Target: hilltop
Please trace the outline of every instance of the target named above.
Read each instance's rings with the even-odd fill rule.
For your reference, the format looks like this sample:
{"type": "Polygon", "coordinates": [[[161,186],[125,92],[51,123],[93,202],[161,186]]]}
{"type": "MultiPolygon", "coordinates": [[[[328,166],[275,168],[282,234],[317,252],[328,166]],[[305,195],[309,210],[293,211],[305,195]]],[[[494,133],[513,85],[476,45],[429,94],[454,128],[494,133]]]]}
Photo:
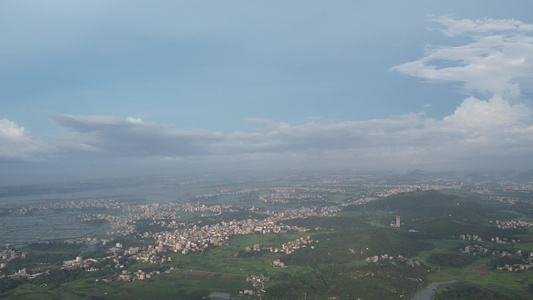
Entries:
{"type": "Polygon", "coordinates": [[[434,190],[423,191],[417,190],[418,191],[401,193],[378,200],[372,202],[366,205],[366,210],[383,210],[393,212],[402,216],[402,220],[416,220],[434,218],[442,218],[474,224],[491,218],[498,214],[496,211],[473,200],[464,198],[454,195],[444,194],[438,191],[434,190]]]}

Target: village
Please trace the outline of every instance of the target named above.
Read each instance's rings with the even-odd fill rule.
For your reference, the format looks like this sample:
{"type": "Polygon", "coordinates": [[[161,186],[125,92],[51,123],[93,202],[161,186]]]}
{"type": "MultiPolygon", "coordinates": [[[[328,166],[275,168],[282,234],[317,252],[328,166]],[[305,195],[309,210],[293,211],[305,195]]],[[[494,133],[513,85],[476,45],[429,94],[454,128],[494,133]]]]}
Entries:
{"type": "Polygon", "coordinates": [[[416,267],[420,266],[420,262],[403,256],[401,255],[395,256],[387,254],[384,254],[380,256],[377,255],[369,257],[368,256],[365,260],[368,262],[376,263],[380,260],[389,261],[394,261],[403,262],[409,266],[412,267],[416,267]]]}
{"type": "Polygon", "coordinates": [[[477,256],[485,256],[502,257],[515,258],[521,260],[521,263],[510,264],[506,264],[503,266],[499,266],[495,269],[498,271],[506,271],[513,272],[528,270],[533,269],[533,252],[528,253],[518,250],[513,253],[509,251],[505,250],[491,250],[484,247],[480,245],[471,245],[464,248],[459,249],[460,252],[465,254],[477,256]]]}
{"type": "MultiPolygon", "coordinates": [[[[230,205],[219,205],[209,206],[198,204],[183,203],[177,204],[158,204],[135,206],[122,206],[112,200],[108,202],[103,200],[93,200],[84,205],[88,206],[104,207],[110,209],[119,209],[125,212],[142,209],[142,214],[119,216],[105,214],[85,215],[80,220],[87,221],[101,219],[109,221],[115,230],[107,233],[110,238],[80,238],[63,241],[67,243],[74,244],[113,245],[109,249],[109,255],[103,258],[90,258],[84,259],[81,255],[71,260],[63,261],[62,269],[73,269],[82,268],[87,272],[95,272],[100,270],[94,266],[99,264],[103,261],[109,261],[118,272],[112,277],[100,279],[104,282],[116,280],[124,281],[143,280],[159,274],[160,270],[146,273],[141,270],[127,271],[121,261],[128,260],[158,265],[173,261],[166,253],[172,252],[184,255],[205,251],[211,248],[223,246],[232,236],[241,235],[279,233],[290,231],[302,233],[310,230],[297,226],[283,225],[282,221],[298,218],[305,218],[315,216],[329,216],[338,212],[339,208],[335,206],[316,208],[301,207],[297,209],[287,210],[280,213],[268,212],[269,216],[262,220],[252,219],[225,221],[211,225],[192,224],[179,221],[178,211],[220,214],[224,211],[233,211],[230,205]],[[125,236],[134,235],[142,239],[155,240],[153,245],[129,247],[125,250],[121,243],[113,243],[115,237],[125,236]],[[136,221],[147,219],[155,224],[165,226],[168,230],[157,232],[148,232],[140,233],[136,231],[136,221]],[[161,221],[172,217],[173,221],[161,221]]],[[[283,252],[289,254],[311,242],[309,237],[282,244],[279,249],[270,247],[272,252],[283,252]]],[[[5,278],[26,278],[30,279],[47,273],[46,268],[39,268],[33,273],[25,268],[11,274],[0,274],[5,278]]],[[[26,253],[15,251],[7,244],[1,254],[4,259],[26,258],[26,253]]],[[[83,207],[84,204],[67,202],[58,207],[83,207]]],[[[48,207],[31,207],[23,212],[27,213],[34,209],[48,209],[59,205],[52,204],[48,207]]],[[[285,266],[281,261],[271,263],[279,267],[285,266]]],[[[168,272],[173,271],[175,267],[171,267],[168,272]]],[[[0,268],[6,267],[4,262],[0,268]]],[[[254,251],[260,246],[255,245],[254,251]]]]}

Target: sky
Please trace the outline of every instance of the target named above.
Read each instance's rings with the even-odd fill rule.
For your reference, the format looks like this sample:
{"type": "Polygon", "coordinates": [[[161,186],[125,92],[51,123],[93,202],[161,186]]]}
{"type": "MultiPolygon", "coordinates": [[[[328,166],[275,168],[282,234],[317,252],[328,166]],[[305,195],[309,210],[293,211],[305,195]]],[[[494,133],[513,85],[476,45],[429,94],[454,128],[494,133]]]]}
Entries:
{"type": "Polygon", "coordinates": [[[330,170],[440,171],[495,170],[533,170],[533,1],[412,1],[305,1],[0,1],[0,186],[6,185],[177,172],[181,174],[220,171],[330,170]]]}

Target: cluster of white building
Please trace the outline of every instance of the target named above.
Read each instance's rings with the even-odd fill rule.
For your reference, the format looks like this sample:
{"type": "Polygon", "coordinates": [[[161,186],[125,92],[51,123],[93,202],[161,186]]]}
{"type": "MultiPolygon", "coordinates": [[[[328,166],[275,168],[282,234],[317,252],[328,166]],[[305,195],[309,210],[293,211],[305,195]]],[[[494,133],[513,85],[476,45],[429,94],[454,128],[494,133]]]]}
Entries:
{"type": "Polygon", "coordinates": [[[505,250],[500,251],[498,250],[490,250],[480,245],[471,245],[464,248],[459,249],[460,252],[463,253],[476,256],[486,256],[505,257],[518,258],[522,260],[522,263],[512,264],[514,265],[508,265],[497,267],[497,271],[520,271],[533,269],[533,251],[526,255],[521,250],[517,250],[515,253],[505,250]]]}
{"type": "Polygon", "coordinates": [[[463,234],[459,236],[460,241],[461,240],[476,241],[482,242],[484,240],[481,237],[475,234],[471,235],[472,234],[463,234]]]}
{"type": "Polygon", "coordinates": [[[382,254],[384,255],[378,256],[379,255],[368,257],[365,260],[368,262],[377,263],[380,259],[382,260],[395,261],[404,262],[409,266],[413,267],[417,267],[420,266],[420,262],[403,256],[402,255],[394,256],[386,254],[382,254]]]}
{"type": "MultiPolygon", "coordinates": [[[[258,244],[253,244],[253,248],[248,246],[245,249],[246,252],[255,251],[259,251],[264,250],[275,253],[283,253],[290,254],[295,251],[301,248],[305,248],[308,245],[312,243],[318,243],[318,240],[312,240],[309,235],[305,238],[300,238],[293,241],[286,242],[281,245],[281,248],[275,247],[269,246],[271,247],[262,247],[258,244]]],[[[314,249],[314,246],[311,246],[311,249],[314,249]]],[[[280,266],[279,264],[274,266],[280,266]]]]}
{"type": "MultiPolygon", "coordinates": [[[[475,234],[471,235],[472,234],[463,234],[459,236],[459,239],[462,240],[473,241],[482,242],[484,241],[482,237],[475,234]]],[[[520,240],[514,239],[503,238],[497,237],[493,237],[489,238],[490,241],[498,243],[505,243],[509,242],[516,243],[520,242],[520,240]]]]}
{"type": "Polygon", "coordinates": [[[92,222],[96,220],[105,220],[116,230],[108,233],[109,235],[122,236],[130,235],[135,233],[135,223],[139,220],[151,220],[158,223],[164,222],[162,220],[175,220],[175,222],[167,222],[164,226],[170,229],[175,229],[179,227],[176,221],[181,219],[177,212],[202,212],[214,214],[219,214],[223,212],[230,212],[235,211],[231,205],[218,205],[208,206],[198,203],[180,202],[182,203],[158,203],[135,205],[126,205],[120,208],[122,213],[127,212],[129,214],[83,214],[78,217],[81,222],[92,222]]]}
{"type": "MultiPolygon", "coordinates": [[[[200,252],[212,246],[222,246],[231,236],[238,235],[277,233],[286,230],[294,230],[300,232],[308,231],[309,229],[296,226],[277,225],[280,221],[296,218],[302,218],[314,216],[326,216],[334,212],[338,212],[338,207],[328,207],[319,209],[315,208],[303,208],[283,212],[271,217],[261,220],[254,219],[236,220],[209,225],[199,226],[195,225],[191,228],[179,230],[154,233],[146,233],[141,236],[145,238],[150,237],[156,240],[155,244],[162,249],[167,249],[184,254],[195,252],[200,252]]],[[[286,249],[282,249],[289,254],[296,244],[294,241],[294,245],[285,245],[286,249]]],[[[304,242],[299,241],[298,245],[304,242]]]]}
{"type": "Polygon", "coordinates": [[[529,228],[533,227],[533,222],[530,222],[521,220],[517,220],[503,221],[497,220],[493,222],[498,225],[497,226],[497,227],[503,229],[510,229],[525,228],[529,228]]]}

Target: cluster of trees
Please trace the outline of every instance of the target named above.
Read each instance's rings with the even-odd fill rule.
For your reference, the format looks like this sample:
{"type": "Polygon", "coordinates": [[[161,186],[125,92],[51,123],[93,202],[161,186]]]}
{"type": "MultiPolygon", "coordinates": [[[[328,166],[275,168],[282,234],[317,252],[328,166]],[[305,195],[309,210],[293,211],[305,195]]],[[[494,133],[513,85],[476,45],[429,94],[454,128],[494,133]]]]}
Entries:
{"type": "Polygon", "coordinates": [[[503,300],[515,300],[530,299],[522,295],[516,294],[510,295],[500,291],[492,290],[487,289],[476,286],[461,283],[457,283],[446,287],[444,291],[440,292],[433,297],[437,300],[472,299],[483,299],[490,300],[494,299],[503,300]]]}
{"type": "Polygon", "coordinates": [[[309,299],[318,299],[331,298],[337,296],[343,299],[398,299],[406,295],[414,294],[419,287],[419,282],[411,279],[421,278],[425,279],[426,273],[423,267],[412,267],[388,261],[380,264],[372,264],[357,267],[344,264],[320,265],[308,264],[307,272],[290,275],[286,274],[273,278],[274,285],[267,288],[267,295],[277,299],[301,299],[305,295],[309,299]]]}
{"type": "Polygon", "coordinates": [[[497,257],[495,258],[491,258],[489,265],[494,269],[498,267],[502,267],[506,265],[523,264],[524,262],[521,258],[515,257],[497,257]]]}
{"type": "Polygon", "coordinates": [[[466,255],[454,253],[433,253],[428,257],[427,261],[433,264],[444,267],[459,267],[468,265],[472,263],[477,258],[474,256],[466,255]]]}
{"type": "Polygon", "coordinates": [[[314,250],[309,247],[303,248],[281,259],[289,265],[305,265],[309,262],[320,263],[346,263],[353,260],[362,259],[371,256],[387,254],[396,256],[401,255],[408,257],[416,254],[418,251],[430,249],[432,246],[419,240],[413,238],[406,232],[390,228],[378,228],[369,230],[348,230],[332,233],[327,233],[313,236],[313,239],[319,240],[319,243],[313,244],[314,250]]]}
{"type": "Polygon", "coordinates": [[[271,251],[262,249],[259,251],[247,251],[243,250],[239,251],[237,256],[240,258],[241,258],[260,257],[266,254],[271,253],[269,252],[271,251]]]}
{"type": "Polygon", "coordinates": [[[154,223],[154,220],[146,219],[140,219],[142,220],[137,220],[135,224],[136,231],[141,234],[148,232],[157,232],[168,231],[172,231],[174,230],[167,227],[164,227],[159,223],[164,221],[168,223],[169,223],[173,220],[168,219],[168,220],[161,219],[163,220],[157,220],[157,223],[154,223]]]}
{"type": "Polygon", "coordinates": [[[425,279],[428,270],[424,266],[412,267],[402,262],[391,260],[381,260],[376,263],[367,263],[356,266],[351,263],[370,256],[386,254],[397,256],[402,255],[406,257],[414,255],[420,251],[432,246],[411,237],[409,233],[393,228],[376,228],[359,220],[348,217],[330,217],[326,218],[311,218],[300,220],[290,220],[285,224],[309,227],[313,225],[328,229],[334,228],[334,232],[315,235],[312,237],[320,242],[313,243],[314,249],[308,246],[300,249],[288,255],[283,255],[281,259],[289,266],[294,265],[305,266],[308,272],[293,274],[283,274],[272,278],[272,285],[267,288],[267,295],[277,299],[292,299],[306,297],[324,298],[337,296],[344,298],[398,299],[400,295],[411,295],[419,288],[418,278],[425,279]]]}
{"type": "MultiPolygon", "coordinates": [[[[8,278],[0,279],[0,292],[6,292],[19,286],[26,283],[30,283],[33,285],[41,285],[45,284],[50,287],[56,287],[64,283],[82,279],[88,280],[88,283],[93,283],[96,278],[104,278],[111,277],[117,274],[114,264],[108,260],[104,260],[91,266],[98,271],[86,272],[84,268],[68,269],[62,269],[58,266],[50,268],[42,275],[35,278],[30,281],[24,278],[8,278]]],[[[26,268],[31,265],[36,266],[36,261],[42,266],[42,262],[47,260],[53,263],[61,262],[64,260],[72,259],[72,257],[65,258],[67,254],[63,253],[47,253],[43,254],[33,254],[29,264],[27,260],[21,259],[15,259],[10,262],[9,267],[6,272],[12,273],[23,268],[26,268]]],[[[119,259],[119,263],[128,267],[134,262],[124,258],[119,259]]],[[[44,249],[48,247],[45,243],[42,247],[35,245],[32,247],[44,249]]]]}
{"type": "Polygon", "coordinates": [[[21,249],[24,252],[29,252],[24,259],[20,258],[13,259],[7,262],[6,267],[3,271],[6,274],[12,274],[15,272],[24,268],[32,268],[43,265],[61,265],[63,261],[73,259],[83,251],[85,245],[65,243],[60,241],[53,241],[55,242],[43,243],[32,243],[21,249]]]}
{"type": "Polygon", "coordinates": [[[303,219],[293,219],[284,221],[283,224],[293,226],[298,226],[312,229],[315,228],[319,228],[328,230],[332,229],[338,231],[354,230],[361,231],[368,230],[374,227],[360,219],[349,217],[310,217],[303,219]]]}
{"type": "Polygon", "coordinates": [[[492,219],[505,218],[507,214],[502,213],[488,207],[477,202],[472,199],[468,199],[453,195],[447,195],[435,190],[423,191],[419,191],[396,194],[383,199],[374,201],[366,205],[367,209],[374,210],[384,210],[393,211],[402,215],[406,219],[435,218],[443,218],[456,221],[460,221],[469,224],[478,224],[487,220],[492,219]]]}
{"type": "Polygon", "coordinates": [[[25,279],[21,280],[1,279],[0,280],[0,294],[3,293],[4,293],[12,289],[14,289],[22,284],[26,283],[28,280],[25,279]]]}
{"type": "Polygon", "coordinates": [[[93,283],[96,278],[102,278],[114,276],[115,272],[113,268],[101,266],[94,266],[98,268],[98,271],[94,272],[87,272],[82,268],[80,268],[69,270],[57,268],[52,268],[47,271],[47,273],[30,280],[23,278],[17,279],[5,278],[0,280],[0,292],[4,293],[26,283],[34,285],[46,285],[52,288],[57,287],[61,284],[81,279],[85,279],[89,281],[89,283],[93,283]]]}
{"type": "Polygon", "coordinates": [[[416,220],[411,222],[411,228],[420,231],[417,235],[421,238],[436,239],[449,238],[454,236],[458,237],[462,234],[468,233],[469,234],[476,234],[487,240],[492,237],[496,237],[512,239],[517,235],[527,233],[527,229],[523,228],[511,229],[501,229],[494,226],[488,226],[486,224],[467,224],[460,221],[443,218],[438,218],[434,217],[432,218],[428,218],[416,220]]]}

